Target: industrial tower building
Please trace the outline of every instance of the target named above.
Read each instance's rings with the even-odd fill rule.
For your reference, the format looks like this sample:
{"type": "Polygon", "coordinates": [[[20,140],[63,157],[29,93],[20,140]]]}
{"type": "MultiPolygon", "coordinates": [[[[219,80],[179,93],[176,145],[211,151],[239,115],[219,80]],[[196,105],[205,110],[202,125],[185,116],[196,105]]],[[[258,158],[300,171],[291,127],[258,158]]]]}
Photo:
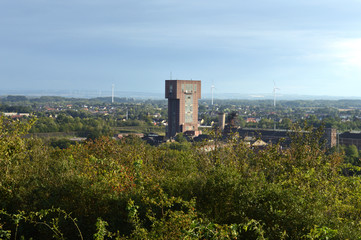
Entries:
{"type": "Polygon", "coordinates": [[[190,135],[197,136],[199,135],[198,126],[198,101],[201,97],[201,81],[185,80],[165,80],[165,98],[168,98],[168,128],[167,137],[174,137],[177,133],[182,132],[190,135]]]}

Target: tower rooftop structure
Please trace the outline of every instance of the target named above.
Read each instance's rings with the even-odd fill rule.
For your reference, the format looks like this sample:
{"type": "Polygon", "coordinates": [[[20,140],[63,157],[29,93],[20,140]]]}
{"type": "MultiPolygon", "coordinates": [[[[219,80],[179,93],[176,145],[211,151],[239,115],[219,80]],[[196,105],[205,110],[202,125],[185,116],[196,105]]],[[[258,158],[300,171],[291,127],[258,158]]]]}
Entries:
{"type": "Polygon", "coordinates": [[[167,137],[174,137],[178,133],[183,132],[190,135],[197,136],[199,135],[198,126],[198,101],[201,97],[201,80],[165,80],[165,96],[168,100],[168,126],[167,137]]]}

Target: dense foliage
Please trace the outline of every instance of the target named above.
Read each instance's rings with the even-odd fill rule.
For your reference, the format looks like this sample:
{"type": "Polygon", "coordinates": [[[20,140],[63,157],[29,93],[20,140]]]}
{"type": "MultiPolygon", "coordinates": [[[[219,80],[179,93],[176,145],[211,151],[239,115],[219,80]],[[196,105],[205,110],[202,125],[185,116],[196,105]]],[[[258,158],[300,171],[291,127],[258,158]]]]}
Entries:
{"type": "Polygon", "coordinates": [[[361,182],[359,177],[343,174],[343,157],[336,153],[326,150],[316,134],[308,136],[305,131],[294,137],[291,148],[282,150],[276,145],[255,151],[233,137],[226,143],[218,141],[216,135],[213,142],[195,145],[179,140],[176,145],[166,143],[158,147],[147,145],[138,138],[132,137],[117,141],[104,137],[83,144],[69,145],[65,150],[45,145],[41,140],[21,137],[29,131],[31,124],[0,117],[0,239],[52,239],[260,239],[358,239],[361,234],[361,182]],[[207,152],[205,144],[212,145],[215,150],[207,152]]]}

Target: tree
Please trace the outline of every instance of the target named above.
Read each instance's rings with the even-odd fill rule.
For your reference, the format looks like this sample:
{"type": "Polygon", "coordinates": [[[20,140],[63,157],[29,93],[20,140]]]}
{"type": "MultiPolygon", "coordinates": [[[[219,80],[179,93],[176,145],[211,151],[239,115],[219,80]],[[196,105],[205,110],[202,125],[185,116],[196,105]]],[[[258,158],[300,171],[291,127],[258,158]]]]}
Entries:
{"type": "Polygon", "coordinates": [[[360,166],[359,153],[359,152],[356,146],[354,145],[349,145],[344,147],[345,155],[345,160],[347,163],[351,163],[351,164],[356,166],[360,166]]]}
{"type": "Polygon", "coordinates": [[[285,119],[282,119],[282,121],[280,125],[281,128],[286,129],[291,129],[293,124],[291,119],[287,118],[283,118],[285,119]]]}

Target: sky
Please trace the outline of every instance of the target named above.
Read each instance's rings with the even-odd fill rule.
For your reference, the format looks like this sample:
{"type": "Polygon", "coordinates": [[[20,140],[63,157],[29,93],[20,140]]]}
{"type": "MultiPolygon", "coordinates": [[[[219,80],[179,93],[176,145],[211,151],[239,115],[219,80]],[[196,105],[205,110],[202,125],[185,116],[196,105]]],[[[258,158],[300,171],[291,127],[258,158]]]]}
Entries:
{"type": "Polygon", "coordinates": [[[202,81],[202,94],[210,93],[212,84],[215,86],[215,95],[223,93],[257,94],[272,93],[275,85],[279,95],[321,95],[354,97],[361,97],[361,0],[301,0],[297,1],[283,0],[260,0],[250,1],[228,0],[83,0],[0,0],[0,90],[77,90],[110,91],[113,83],[117,91],[130,91],[163,93],[165,79],[190,79],[202,81]]]}

